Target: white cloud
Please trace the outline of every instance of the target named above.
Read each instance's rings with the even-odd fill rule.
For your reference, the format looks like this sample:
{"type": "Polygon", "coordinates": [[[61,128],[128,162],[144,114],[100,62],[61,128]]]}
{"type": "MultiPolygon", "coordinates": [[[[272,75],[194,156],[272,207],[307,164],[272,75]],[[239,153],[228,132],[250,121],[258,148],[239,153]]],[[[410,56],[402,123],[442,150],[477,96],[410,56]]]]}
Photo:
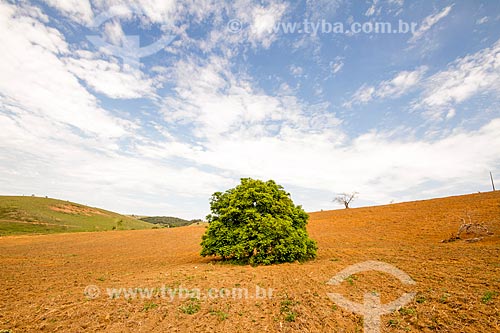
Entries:
{"type": "Polygon", "coordinates": [[[421,81],[423,76],[427,70],[427,66],[422,66],[413,71],[403,71],[398,73],[393,79],[389,81],[385,81],[381,82],[375,94],[377,97],[384,98],[388,97],[392,98],[396,98],[401,96],[406,93],[412,88],[416,86],[421,81]]]}
{"type": "Polygon", "coordinates": [[[195,49],[208,54],[216,50],[228,59],[236,56],[242,51],[248,50],[248,44],[254,48],[269,48],[279,37],[279,31],[275,31],[275,27],[285,15],[289,4],[278,0],[274,0],[258,3],[248,0],[239,0],[228,3],[227,2],[210,0],[196,1],[190,0],[176,3],[170,13],[171,21],[165,23],[165,29],[175,34],[178,38],[166,49],[170,53],[185,54],[195,49]],[[188,26],[185,21],[187,16],[191,25],[203,23],[207,33],[207,38],[194,38],[186,32],[188,26]],[[228,30],[228,22],[234,19],[242,23],[240,32],[233,33],[228,30]],[[173,27],[170,23],[175,23],[173,27]]]}
{"type": "Polygon", "coordinates": [[[159,156],[120,153],[118,148],[110,141],[95,141],[75,135],[67,128],[44,118],[23,113],[12,117],[0,114],[1,129],[0,138],[0,187],[12,194],[28,194],[47,195],[101,207],[125,213],[172,214],[188,218],[201,217],[199,207],[192,203],[201,197],[205,203],[209,195],[221,187],[228,187],[231,181],[225,177],[203,171],[193,167],[175,166],[164,163],[159,156]]]}
{"type": "MultiPolygon", "coordinates": [[[[388,8],[384,8],[385,13],[387,14],[391,14],[395,16],[399,16],[403,11],[404,0],[388,0],[387,2],[388,8]]],[[[379,13],[380,13],[382,8],[379,8],[379,13]]]]}
{"type": "Polygon", "coordinates": [[[0,54],[0,178],[0,185],[7,193],[48,195],[104,207],[123,212],[167,213],[193,218],[193,214],[198,214],[200,198],[205,203],[207,197],[221,186],[226,187],[231,181],[225,177],[203,171],[192,166],[174,165],[166,161],[161,153],[166,146],[172,150],[169,156],[176,157],[197,150],[196,146],[187,145],[167,138],[168,145],[149,141],[133,131],[137,131],[138,126],[115,117],[99,106],[99,101],[79,83],[78,77],[94,89],[111,97],[130,97],[152,93],[152,81],[140,73],[123,72],[117,63],[100,59],[88,51],[76,50],[66,42],[62,34],[42,24],[43,14],[31,11],[17,11],[16,7],[0,3],[0,41],[7,49],[0,54]],[[132,143],[125,148],[121,138],[132,143]],[[95,193],[90,198],[87,193],[95,193]],[[151,193],[155,193],[155,198],[151,198],[151,193]]]}
{"type": "Polygon", "coordinates": [[[414,43],[420,39],[425,33],[441,20],[447,16],[451,11],[453,5],[451,5],[444,8],[439,12],[428,16],[424,19],[417,30],[413,34],[409,41],[409,43],[414,43]]]}
{"type": "Polygon", "coordinates": [[[86,24],[90,24],[93,19],[93,14],[91,6],[89,0],[42,0],[50,6],[58,10],[67,17],[76,22],[86,24]]]}
{"type": "Polygon", "coordinates": [[[393,4],[399,6],[403,6],[404,2],[404,0],[389,0],[388,2],[389,4],[393,4]]]}
{"type": "Polygon", "coordinates": [[[413,88],[417,86],[421,81],[424,75],[427,70],[427,66],[422,66],[412,71],[402,71],[398,73],[390,80],[380,82],[377,87],[365,85],[361,86],[353,95],[350,101],[346,102],[344,106],[349,107],[355,104],[365,104],[376,98],[397,98],[409,92],[413,88]]]}
{"type": "Polygon", "coordinates": [[[343,58],[341,57],[337,57],[336,56],[335,61],[330,62],[330,66],[332,73],[332,74],[336,74],[341,71],[344,65],[343,58]]]}
{"type": "Polygon", "coordinates": [[[427,110],[427,115],[433,118],[440,118],[441,114],[454,105],[459,104],[472,97],[478,94],[486,92],[500,92],[500,40],[489,48],[486,48],[475,53],[456,60],[448,65],[447,69],[439,72],[426,79],[425,84],[425,89],[421,97],[415,103],[415,108],[427,110]]]}
{"type": "Polygon", "coordinates": [[[367,10],[365,13],[365,16],[369,16],[367,17],[374,15],[376,11],[376,6],[378,2],[378,0],[373,0],[372,4],[367,10]]]}
{"type": "Polygon", "coordinates": [[[125,39],[125,35],[123,31],[122,27],[119,21],[118,20],[114,20],[104,24],[104,34],[106,38],[106,40],[112,44],[117,46],[121,46],[123,43],[125,39]]]}
{"type": "MultiPolygon", "coordinates": [[[[402,200],[411,188],[417,188],[431,181],[435,183],[435,189],[453,182],[458,186],[463,179],[470,179],[473,183],[487,168],[493,168],[499,160],[497,152],[500,147],[500,119],[494,120],[476,131],[468,132],[457,128],[452,134],[433,141],[423,139],[419,140],[407,135],[408,129],[402,129],[393,133],[375,131],[358,136],[349,142],[329,134],[338,130],[338,122],[327,130],[318,126],[325,122],[320,119],[315,125],[318,131],[307,131],[299,132],[291,126],[283,125],[278,134],[273,136],[247,132],[243,136],[240,130],[227,133],[217,141],[213,139],[204,143],[205,148],[191,153],[186,157],[198,163],[229,171],[234,175],[276,179],[278,182],[301,188],[308,188],[320,191],[340,192],[354,190],[361,192],[365,200],[372,200],[376,202],[387,202],[392,199],[402,200]],[[488,141],[488,145],[481,144],[488,141]]],[[[312,206],[317,207],[317,203],[307,202],[312,206]]],[[[259,127],[258,122],[252,127],[259,127]]]]}
{"type": "Polygon", "coordinates": [[[343,104],[346,107],[350,107],[354,104],[365,104],[372,100],[374,98],[375,88],[376,87],[365,85],[367,84],[363,84],[353,95],[351,99],[347,102],[343,104]]]}
{"type": "Polygon", "coordinates": [[[456,114],[456,110],[452,108],[453,109],[449,109],[447,113],[445,118],[448,120],[453,118],[453,116],[454,118],[456,114]]]}
{"type": "Polygon", "coordinates": [[[137,14],[144,14],[139,17],[144,23],[171,24],[175,19],[175,13],[177,4],[175,0],[93,0],[92,3],[96,9],[96,15],[111,10],[119,9],[116,11],[119,17],[129,18],[132,13],[137,14]],[[129,7],[129,11],[124,11],[121,9],[129,7]]]}
{"type": "Polygon", "coordinates": [[[26,2],[23,1],[19,3],[17,7],[17,11],[18,15],[31,17],[36,19],[41,22],[45,23],[49,23],[49,18],[45,13],[44,14],[40,8],[33,6],[32,6],[26,2]]]}
{"type": "MultiPolygon", "coordinates": [[[[242,75],[237,76],[233,74],[227,60],[217,57],[212,57],[209,62],[182,61],[176,65],[176,94],[166,99],[163,111],[167,122],[194,125],[193,134],[197,137],[215,141],[222,140],[225,136],[235,133],[242,136],[258,137],[272,135],[279,135],[283,129],[298,132],[312,130],[310,122],[316,115],[328,116],[314,109],[314,114],[306,114],[304,107],[295,97],[287,95],[277,96],[271,96],[255,90],[252,86],[251,81],[242,75]]],[[[338,121],[332,116],[324,125],[328,126],[338,121]]]]}
{"type": "Polygon", "coordinates": [[[488,16],[485,16],[481,18],[477,20],[476,19],[476,24],[479,25],[483,24],[488,22],[489,20],[488,16]]]}
{"type": "Polygon", "coordinates": [[[282,3],[273,3],[265,7],[261,6],[254,7],[251,17],[251,23],[248,40],[255,46],[259,44],[266,48],[267,48],[277,39],[277,33],[275,33],[274,28],[277,22],[279,22],[286,10],[286,5],[282,3]]]}
{"type": "MultiPolygon", "coordinates": [[[[454,193],[454,186],[467,186],[465,190],[476,191],[475,183],[487,169],[493,169],[499,161],[496,153],[500,147],[500,119],[495,119],[476,131],[468,132],[458,129],[451,134],[438,140],[417,140],[409,136],[404,137],[405,129],[392,133],[374,131],[358,136],[351,141],[335,140],[328,133],[335,130],[338,123],[324,131],[320,127],[328,118],[318,120],[312,127],[320,129],[316,133],[309,131],[298,134],[291,123],[283,128],[277,136],[242,135],[236,131],[228,134],[219,140],[210,141],[202,148],[171,142],[160,144],[145,142],[136,149],[136,157],[117,154],[111,146],[101,153],[86,149],[78,137],[68,140],[67,133],[62,136],[59,128],[55,131],[49,130],[52,126],[42,118],[25,117],[17,122],[5,115],[0,115],[3,130],[0,134],[0,174],[22,173],[24,177],[2,177],[1,187],[15,193],[32,193],[34,188],[47,190],[43,193],[86,203],[97,204],[122,212],[164,212],[190,218],[196,217],[188,210],[199,209],[191,203],[201,197],[205,202],[212,192],[234,186],[234,179],[243,176],[274,179],[288,187],[297,188],[296,196],[300,194],[304,188],[326,193],[356,190],[360,192],[363,199],[379,203],[426,197],[428,193],[415,193],[408,197],[408,192],[432,180],[436,193],[454,193]],[[176,156],[218,169],[216,173],[166,165],[160,161],[169,156],[176,156]],[[182,198],[178,205],[172,206],[172,193],[182,198]],[[149,196],[150,192],[165,202],[158,202],[149,196]],[[472,182],[463,185],[464,178],[472,182]],[[87,193],[96,193],[91,199],[87,193]]],[[[323,208],[321,201],[305,197],[300,202],[309,210],[323,208]]]]}
{"type": "Polygon", "coordinates": [[[290,67],[290,71],[293,76],[300,76],[304,73],[304,69],[302,67],[294,65],[293,65],[291,66],[290,67]]]}
{"type": "Polygon", "coordinates": [[[317,22],[323,19],[328,20],[332,19],[336,15],[338,10],[344,2],[343,0],[306,0],[306,17],[313,21],[317,22]]]}
{"type": "Polygon", "coordinates": [[[175,12],[176,0],[146,0],[148,1],[141,0],[129,1],[138,5],[143,9],[144,13],[152,22],[159,23],[168,23],[172,19],[171,15],[175,12]]]}
{"type": "Polygon", "coordinates": [[[122,136],[126,131],[121,121],[113,118],[104,110],[98,106],[96,98],[85,90],[74,76],[66,70],[65,65],[57,56],[68,52],[68,46],[64,38],[57,30],[47,27],[32,17],[16,16],[16,8],[5,4],[0,4],[0,42],[5,49],[0,54],[0,93],[5,97],[1,102],[4,109],[13,110],[18,107],[75,127],[85,132],[105,136],[122,136]]]}
{"type": "Polygon", "coordinates": [[[104,94],[109,97],[117,99],[130,99],[155,96],[155,84],[154,80],[144,75],[141,71],[134,69],[125,70],[116,62],[108,61],[100,59],[93,59],[90,57],[84,57],[76,58],[69,57],[63,58],[68,70],[86,83],[91,88],[95,91],[104,94]]]}

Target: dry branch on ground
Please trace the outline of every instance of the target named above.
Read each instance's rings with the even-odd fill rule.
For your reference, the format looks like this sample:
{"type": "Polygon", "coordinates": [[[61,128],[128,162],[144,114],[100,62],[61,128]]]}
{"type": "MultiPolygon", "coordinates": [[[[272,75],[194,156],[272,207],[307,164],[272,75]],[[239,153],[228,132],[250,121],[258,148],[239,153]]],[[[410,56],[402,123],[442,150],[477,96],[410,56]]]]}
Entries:
{"type": "Polygon", "coordinates": [[[442,241],[443,243],[452,242],[459,240],[463,240],[470,243],[477,242],[483,239],[484,237],[493,235],[493,233],[489,231],[488,227],[482,223],[474,223],[469,213],[466,211],[465,215],[467,216],[468,222],[465,218],[461,218],[462,222],[456,234],[452,234],[449,238],[442,241]]]}

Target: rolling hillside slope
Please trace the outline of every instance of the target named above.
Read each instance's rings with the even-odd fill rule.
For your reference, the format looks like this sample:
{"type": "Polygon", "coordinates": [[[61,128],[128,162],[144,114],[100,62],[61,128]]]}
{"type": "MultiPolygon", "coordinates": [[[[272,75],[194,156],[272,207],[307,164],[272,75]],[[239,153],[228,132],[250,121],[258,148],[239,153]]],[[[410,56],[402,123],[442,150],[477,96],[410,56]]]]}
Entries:
{"type": "Polygon", "coordinates": [[[378,293],[383,305],[396,300],[405,292],[415,292],[415,298],[401,309],[381,317],[381,333],[430,332],[500,332],[500,191],[372,207],[345,209],[312,213],[308,229],[310,236],[318,242],[318,258],[310,262],[256,267],[223,264],[200,256],[200,241],[206,226],[118,232],[58,234],[33,237],[0,237],[0,285],[4,286],[0,298],[0,329],[24,332],[56,331],[79,332],[97,331],[118,332],[363,332],[363,317],[355,314],[330,300],[326,293],[337,293],[354,302],[362,304],[366,293],[378,293]],[[355,273],[335,287],[325,283],[348,266],[368,260],[379,261],[393,265],[408,274],[417,284],[408,286],[390,274],[373,271],[355,273]],[[447,243],[440,242],[456,230],[467,213],[474,222],[485,223],[494,234],[474,243],[463,240],[447,243]],[[155,294],[130,298],[108,294],[108,288],[147,288],[155,288],[155,294]],[[242,299],[230,297],[207,297],[210,291],[229,290],[233,288],[247,288],[249,297],[242,299]],[[173,298],[158,292],[164,287],[173,290],[197,288],[202,292],[198,300],[172,292],[173,298]],[[256,288],[273,288],[272,297],[256,299],[256,288]],[[91,298],[84,298],[84,292],[89,289],[98,292],[91,298]]]}
{"type": "Polygon", "coordinates": [[[10,196],[0,196],[0,236],[26,234],[39,234],[65,232],[92,231],[119,230],[144,229],[150,229],[154,225],[112,212],[75,203],[48,198],[34,197],[10,196]]]}
{"type": "Polygon", "coordinates": [[[150,223],[155,224],[166,227],[177,227],[188,226],[195,223],[204,222],[201,220],[187,220],[175,217],[165,216],[155,216],[151,217],[144,217],[139,220],[144,221],[150,223]]]}

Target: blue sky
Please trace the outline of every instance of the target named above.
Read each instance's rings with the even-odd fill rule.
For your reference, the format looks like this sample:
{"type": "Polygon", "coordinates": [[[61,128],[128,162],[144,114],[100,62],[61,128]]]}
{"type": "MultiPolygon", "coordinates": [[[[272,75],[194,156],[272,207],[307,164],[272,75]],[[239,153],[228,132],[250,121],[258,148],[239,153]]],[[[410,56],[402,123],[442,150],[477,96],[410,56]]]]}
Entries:
{"type": "Polygon", "coordinates": [[[205,217],[211,193],[235,186],[241,177],[277,180],[307,211],[341,208],[331,201],[336,193],[358,191],[360,197],[352,206],[380,204],[490,190],[489,171],[500,180],[500,3],[495,1],[356,1],[328,0],[285,2],[280,1],[66,0],[0,1],[0,188],[2,194],[50,196],[131,214],[168,215],[190,218],[205,217]],[[376,24],[391,24],[391,33],[373,32],[376,24]],[[398,30],[401,24],[413,25],[413,30],[398,30]],[[333,32],[329,25],[343,28],[333,32]]]}

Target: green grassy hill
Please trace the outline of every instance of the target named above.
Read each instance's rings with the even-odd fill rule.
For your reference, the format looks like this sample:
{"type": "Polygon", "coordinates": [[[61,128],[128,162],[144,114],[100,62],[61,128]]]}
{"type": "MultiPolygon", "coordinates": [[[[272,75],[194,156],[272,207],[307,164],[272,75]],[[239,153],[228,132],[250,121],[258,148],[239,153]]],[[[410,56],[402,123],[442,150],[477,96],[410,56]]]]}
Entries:
{"type": "Polygon", "coordinates": [[[35,197],[5,196],[0,196],[0,236],[10,235],[31,234],[41,234],[65,232],[95,231],[116,230],[149,229],[155,227],[152,224],[129,217],[101,209],[86,206],[70,202],[47,198],[35,197]]]}
{"type": "Polygon", "coordinates": [[[167,227],[176,227],[187,226],[196,223],[202,222],[202,220],[186,220],[179,218],[175,217],[163,216],[156,216],[152,217],[143,217],[139,219],[142,221],[167,227]]]}

